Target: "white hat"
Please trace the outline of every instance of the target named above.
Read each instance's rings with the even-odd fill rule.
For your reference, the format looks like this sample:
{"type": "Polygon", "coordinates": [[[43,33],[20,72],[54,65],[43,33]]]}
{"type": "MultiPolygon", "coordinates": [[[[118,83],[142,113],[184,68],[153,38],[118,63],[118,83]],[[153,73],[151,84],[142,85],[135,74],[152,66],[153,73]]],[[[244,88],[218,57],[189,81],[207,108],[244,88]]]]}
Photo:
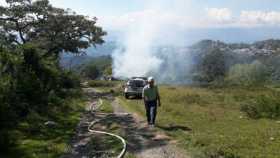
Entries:
{"type": "Polygon", "coordinates": [[[148,80],[148,82],[150,82],[154,81],[154,78],[153,77],[149,77],[148,80]]]}

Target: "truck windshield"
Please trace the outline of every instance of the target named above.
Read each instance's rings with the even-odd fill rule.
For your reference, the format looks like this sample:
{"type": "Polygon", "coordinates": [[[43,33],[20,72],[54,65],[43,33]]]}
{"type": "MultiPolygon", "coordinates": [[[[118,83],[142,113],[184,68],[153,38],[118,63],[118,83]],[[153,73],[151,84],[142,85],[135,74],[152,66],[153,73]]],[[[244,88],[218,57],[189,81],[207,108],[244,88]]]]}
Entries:
{"type": "Polygon", "coordinates": [[[144,87],[145,85],[145,81],[141,80],[132,80],[128,82],[129,87],[130,86],[137,87],[144,87]]]}

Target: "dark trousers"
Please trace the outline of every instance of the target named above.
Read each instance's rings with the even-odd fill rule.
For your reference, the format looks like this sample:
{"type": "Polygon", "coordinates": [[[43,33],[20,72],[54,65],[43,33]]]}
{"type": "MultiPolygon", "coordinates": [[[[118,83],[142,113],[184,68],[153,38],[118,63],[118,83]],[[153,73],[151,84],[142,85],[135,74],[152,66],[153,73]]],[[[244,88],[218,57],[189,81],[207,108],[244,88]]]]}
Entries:
{"type": "Polygon", "coordinates": [[[157,102],[156,100],[154,101],[146,101],[145,104],[146,112],[147,120],[148,124],[155,124],[156,117],[157,113],[157,102]]]}

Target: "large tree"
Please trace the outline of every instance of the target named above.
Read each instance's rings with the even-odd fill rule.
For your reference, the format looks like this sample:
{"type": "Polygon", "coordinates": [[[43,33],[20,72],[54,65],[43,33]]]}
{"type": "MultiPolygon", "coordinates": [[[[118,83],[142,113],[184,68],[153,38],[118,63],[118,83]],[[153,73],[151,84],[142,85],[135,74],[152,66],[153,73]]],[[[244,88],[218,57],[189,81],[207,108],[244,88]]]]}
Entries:
{"type": "Polygon", "coordinates": [[[202,76],[202,80],[208,82],[212,82],[216,80],[223,79],[225,75],[227,70],[226,65],[226,57],[225,52],[217,48],[214,48],[204,55],[204,56],[201,62],[198,66],[200,70],[200,72],[202,76]]]}
{"type": "Polygon", "coordinates": [[[106,34],[101,27],[96,26],[97,17],[92,18],[77,14],[72,11],[53,7],[48,0],[6,0],[6,5],[0,7],[0,136],[0,153],[7,148],[10,144],[14,142],[13,135],[9,134],[11,129],[17,128],[17,123],[21,121],[28,121],[29,115],[34,114],[46,117],[54,117],[53,112],[65,108],[60,105],[67,105],[62,101],[80,93],[73,93],[79,85],[79,78],[65,71],[59,67],[59,54],[65,52],[77,54],[82,53],[84,49],[104,42],[102,38],[106,34]]]}
{"type": "Polygon", "coordinates": [[[81,53],[85,49],[91,46],[95,46],[97,44],[101,44],[104,42],[102,38],[106,34],[101,27],[96,26],[97,17],[91,18],[83,15],[79,15],[69,9],[68,10],[53,7],[48,0],[6,0],[7,5],[3,6],[0,6],[0,47],[10,47],[12,48],[24,44],[31,43],[37,47],[44,50],[42,57],[58,56],[60,52],[81,53]]]}

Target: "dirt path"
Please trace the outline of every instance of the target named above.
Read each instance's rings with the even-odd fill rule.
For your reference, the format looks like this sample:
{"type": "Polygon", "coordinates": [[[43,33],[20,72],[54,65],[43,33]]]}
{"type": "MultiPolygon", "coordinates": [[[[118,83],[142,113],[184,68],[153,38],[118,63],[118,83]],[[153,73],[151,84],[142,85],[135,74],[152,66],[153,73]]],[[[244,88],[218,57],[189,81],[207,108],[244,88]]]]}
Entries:
{"type": "Polygon", "coordinates": [[[176,147],[175,143],[169,137],[162,133],[150,128],[146,126],[146,121],[142,118],[135,114],[131,114],[127,111],[119,104],[118,100],[114,98],[111,94],[107,94],[101,93],[91,88],[84,89],[89,99],[89,105],[96,101],[100,98],[112,100],[112,106],[114,110],[114,114],[107,115],[101,114],[97,114],[93,116],[90,112],[90,106],[87,107],[85,112],[76,130],[77,132],[71,143],[71,148],[69,153],[60,158],[78,158],[107,157],[111,157],[104,155],[101,156],[95,153],[94,149],[89,145],[92,137],[98,137],[98,135],[89,133],[87,129],[90,122],[98,120],[102,120],[100,125],[94,127],[98,130],[102,130],[106,131],[110,130],[112,125],[117,125],[119,129],[120,135],[126,139],[127,143],[127,148],[128,152],[134,155],[138,158],[189,158],[185,152],[180,149],[176,147]]]}
{"type": "MultiPolygon", "coordinates": [[[[120,124],[123,131],[123,136],[127,139],[128,147],[128,152],[132,153],[133,154],[138,158],[189,158],[186,153],[182,150],[176,147],[175,141],[171,142],[173,141],[167,136],[163,133],[159,132],[154,129],[147,127],[146,122],[143,118],[140,117],[136,114],[131,114],[126,116],[128,121],[120,122],[118,123],[120,124]]],[[[113,100],[112,105],[116,114],[121,113],[127,113],[127,111],[119,104],[118,100],[113,100]]]]}
{"type": "Polygon", "coordinates": [[[90,106],[92,102],[97,101],[98,95],[98,94],[94,89],[86,88],[85,87],[84,91],[88,97],[89,101],[83,114],[83,116],[76,129],[76,133],[74,137],[71,141],[71,147],[68,152],[68,153],[62,156],[61,158],[89,158],[89,157],[91,154],[91,149],[89,149],[89,144],[93,135],[90,132],[89,134],[88,127],[89,123],[93,121],[95,119],[90,112],[90,106]]]}

